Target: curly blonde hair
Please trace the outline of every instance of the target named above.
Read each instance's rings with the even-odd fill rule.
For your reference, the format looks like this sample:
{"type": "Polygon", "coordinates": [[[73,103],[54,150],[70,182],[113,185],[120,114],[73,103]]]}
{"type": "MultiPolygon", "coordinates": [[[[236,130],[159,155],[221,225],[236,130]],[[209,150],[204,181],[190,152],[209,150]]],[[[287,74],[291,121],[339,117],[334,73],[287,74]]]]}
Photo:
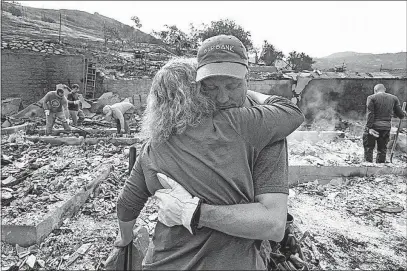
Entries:
{"type": "Polygon", "coordinates": [[[195,83],[197,64],[196,59],[182,58],[173,58],[156,73],[147,99],[147,106],[143,116],[142,131],[146,133],[149,137],[149,144],[153,141],[162,142],[168,139],[172,135],[183,133],[188,126],[198,126],[204,118],[211,116],[215,109],[214,103],[206,96],[200,93],[200,84],[195,83]]]}

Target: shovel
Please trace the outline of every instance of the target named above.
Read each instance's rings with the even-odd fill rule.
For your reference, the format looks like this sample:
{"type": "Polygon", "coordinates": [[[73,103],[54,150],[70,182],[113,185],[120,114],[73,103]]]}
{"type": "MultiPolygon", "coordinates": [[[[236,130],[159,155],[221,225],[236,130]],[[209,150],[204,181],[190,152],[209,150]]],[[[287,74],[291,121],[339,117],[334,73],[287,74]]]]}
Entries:
{"type": "MultiPolygon", "coordinates": [[[[390,156],[390,161],[392,164],[392,159],[394,154],[395,146],[396,146],[398,137],[400,132],[402,122],[402,118],[401,120],[400,118],[398,127],[392,146],[390,156]]],[[[405,111],[406,106],[406,102],[404,102],[402,106],[402,111],[405,111]]]]}

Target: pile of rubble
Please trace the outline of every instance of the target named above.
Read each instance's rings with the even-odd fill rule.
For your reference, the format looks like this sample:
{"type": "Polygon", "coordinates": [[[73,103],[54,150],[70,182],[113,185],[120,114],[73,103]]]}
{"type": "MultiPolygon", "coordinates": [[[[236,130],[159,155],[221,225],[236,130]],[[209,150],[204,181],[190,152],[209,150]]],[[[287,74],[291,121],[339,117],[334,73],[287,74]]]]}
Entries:
{"type": "MultiPolygon", "coordinates": [[[[128,175],[128,159],[129,147],[117,147],[107,142],[103,142],[93,146],[82,145],[78,146],[51,146],[40,142],[35,144],[24,139],[24,134],[2,136],[2,170],[1,174],[2,184],[2,225],[29,225],[34,226],[46,216],[58,208],[70,197],[85,186],[94,178],[93,169],[103,164],[113,164],[113,169],[105,180],[100,183],[74,217],[64,219],[59,228],[55,229],[39,244],[26,248],[2,242],[2,270],[8,270],[16,268],[20,270],[37,269],[43,270],[56,269],[99,269],[111,250],[118,231],[115,211],[117,196],[128,175]],[[20,176],[24,176],[18,182],[15,180],[20,176]]],[[[154,202],[150,200],[139,218],[138,224],[146,227],[152,235],[157,218],[155,211],[154,202]]],[[[135,148],[140,149],[141,144],[137,144],[135,148]]]]}
{"type": "Polygon", "coordinates": [[[405,210],[407,178],[390,175],[378,177],[358,177],[333,179],[328,185],[320,185],[318,181],[298,185],[290,190],[289,203],[289,212],[294,215],[294,222],[300,232],[308,231],[309,235],[303,242],[303,251],[306,258],[319,270],[375,270],[384,269],[404,270],[407,265],[406,259],[406,214],[405,210]]]}
{"type": "MultiPolygon", "coordinates": [[[[364,160],[364,153],[362,140],[359,136],[358,138],[342,139],[338,139],[331,141],[320,140],[316,142],[312,142],[305,140],[288,140],[289,160],[291,165],[303,165],[326,166],[346,166],[361,165],[364,160]]],[[[392,164],[386,164],[386,166],[405,167],[407,163],[407,154],[398,151],[394,156],[392,164]]]]}

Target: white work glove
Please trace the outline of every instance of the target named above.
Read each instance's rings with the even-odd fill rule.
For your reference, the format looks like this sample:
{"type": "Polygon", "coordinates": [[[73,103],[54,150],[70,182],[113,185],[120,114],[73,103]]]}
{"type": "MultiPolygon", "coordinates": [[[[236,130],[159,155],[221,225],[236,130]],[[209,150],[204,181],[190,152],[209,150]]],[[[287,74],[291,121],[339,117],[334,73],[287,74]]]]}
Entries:
{"type": "Polygon", "coordinates": [[[163,174],[157,173],[158,180],[165,189],[160,189],[155,192],[155,196],[158,201],[158,220],[165,225],[169,227],[181,225],[188,229],[191,234],[194,234],[196,225],[192,225],[194,216],[197,211],[199,211],[201,201],[198,197],[193,197],[190,193],[174,180],[163,174]]]}
{"type": "Polygon", "coordinates": [[[45,115],[48,116],[49,116],[50,112],[50,110],[44,110],[45,115]]]}
{"type": "Polygon", "coordinates": [[[75,106],[76,105],[79,105],[81,103],[79,102],[81,101],[78,100],[74,101],[75,106]]]}
{"type": "Polygon", "coordinates": [[[379,133],[375,130],[373,129],[369,129],[368,133],[371,135],[372,135],[377,138],[379,137],[379,133]]]}
{"type": "Polygon", "coordinates": [[[67,123],[69,126],[72,121],[69,119],[67,119],[67,123]]]}

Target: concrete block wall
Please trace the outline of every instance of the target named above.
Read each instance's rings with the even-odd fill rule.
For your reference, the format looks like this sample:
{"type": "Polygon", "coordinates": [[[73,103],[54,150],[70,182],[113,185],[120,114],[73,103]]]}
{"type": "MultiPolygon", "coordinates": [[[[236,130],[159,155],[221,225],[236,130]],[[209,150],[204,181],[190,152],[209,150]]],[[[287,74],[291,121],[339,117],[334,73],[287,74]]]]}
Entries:
{"type": "Polygon", "coordinates": [[[293,95],[292,90],[293,80],[252,80],[254,81],[249,81],[248,88],[251,90],[262,93],[272,95],[277,95],[285,97],[291,99],[293,95]]]}
{"type": "Polygon", "coordinates": [[[146,104],[146,99],[150,89],[152,83],[152,79],[143,79],[125,80],[103,79],[103,88],[104,92],[112,92],[118,94],[120,98],[125,98],[129,97],[131,102],[138,108],[146,104]]]}
{"type": "Polygon", "coordinates": [[[399,99],[401,104],[407,100],[407,79],[377,79],[374,78],[370,79],[317,79],[310,81],[301,94],[301,100],[299,104],[305,115],[307,120],[311,120],[319,116],[326,117],[334,112],[336,112],[343,116],[353,119],[365,120],[366,108],[366,98],[373,93],[373,89],[375,85],[381,83],[385,85],[387,92],[396,95],[399,99]]]}
{"type": "Polygon", "coordinates": [[[84,70],[84,57],[80,55],[49,55],[38,53],[14,53],[1,51],[1,99],[12,98],[21,98],[24,107],[39,100],[50,90],[55,90],[55,86],[60,83],[67,84],[79,84],[81,90],[83,90],[84,70]]]}

